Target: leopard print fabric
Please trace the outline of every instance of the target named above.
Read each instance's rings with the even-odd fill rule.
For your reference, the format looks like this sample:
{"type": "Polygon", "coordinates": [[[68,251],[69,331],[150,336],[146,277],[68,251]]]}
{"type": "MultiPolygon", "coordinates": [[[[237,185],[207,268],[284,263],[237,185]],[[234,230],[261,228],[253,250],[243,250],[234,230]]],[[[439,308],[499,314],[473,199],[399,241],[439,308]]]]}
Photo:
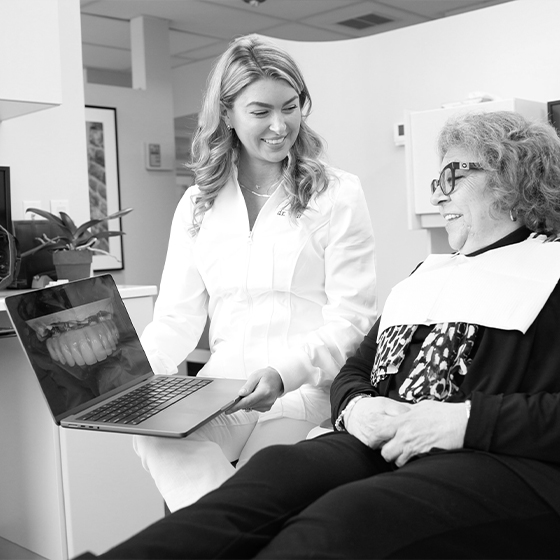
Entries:
{"type": "MultiPolygon", "coordinates": [[[[441,323],[435,325],[430,333],[425,339],[408,376],[399,389],[399,395],[407,402],[417,402],[424,399],[445,401],[459,389],[455,381],[457,375],[465,375],[471,360],[470,356],[479,326],[466,323],[441,323]]],[[[386,329],[381,335],[371,375],[371,382],[374,387],[389,375],[397,373],[418,325],[400,325],[386,329]]]]}

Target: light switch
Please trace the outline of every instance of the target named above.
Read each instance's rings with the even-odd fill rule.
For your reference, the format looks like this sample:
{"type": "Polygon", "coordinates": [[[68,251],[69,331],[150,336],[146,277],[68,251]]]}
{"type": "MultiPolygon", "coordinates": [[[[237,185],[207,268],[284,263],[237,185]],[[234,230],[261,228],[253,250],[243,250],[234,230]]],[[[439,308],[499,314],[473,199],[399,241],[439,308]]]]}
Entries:
{"type": "Polygon", "coordinates": [[[35,208],[42,209],[42,202],[35,200],[33,201],[23,201],[23,207],[24,219],[27,220],[43,219],[42,217],[32,212],[27,212],[27,208],[35,208]]]}
{"type": "Polygon", "coordinates": [[[60,212],[64,212],[69,215],[69,201],[66,199],[54,199],[50,201],[50,212],[58,216],[60,215],[60,212]]]}

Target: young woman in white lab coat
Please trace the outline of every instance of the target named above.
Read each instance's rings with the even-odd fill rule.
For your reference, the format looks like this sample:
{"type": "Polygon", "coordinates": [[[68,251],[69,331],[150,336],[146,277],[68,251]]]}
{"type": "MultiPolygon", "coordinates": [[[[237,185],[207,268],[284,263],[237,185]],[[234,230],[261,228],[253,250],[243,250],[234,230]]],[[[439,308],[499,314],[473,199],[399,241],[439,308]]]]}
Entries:
{"type": "Polygon", "coordinates": [[[312,103],[299,68],[287,53],[253,35],[235,40],[217,62],[210,76],[192,149],[196,185],[188,189],[178,206],[172,223],[168,251],[152,323],[143,331],[142,342],[155,373],[173,373],[197,344],[209,316],[210,358],[198,375],[247,379],[239,404],[183,440],[136,436],[134,446],[172,512],[190,504],[231,476],[251,455],[267,445],[300,441],[315,426],[329,416],[329,387],[334,377],[365,336],[376,318],[376,300],[373,233],[365,199],[358,177],[322,163],[322,141],[305,122],[312,103]]]}

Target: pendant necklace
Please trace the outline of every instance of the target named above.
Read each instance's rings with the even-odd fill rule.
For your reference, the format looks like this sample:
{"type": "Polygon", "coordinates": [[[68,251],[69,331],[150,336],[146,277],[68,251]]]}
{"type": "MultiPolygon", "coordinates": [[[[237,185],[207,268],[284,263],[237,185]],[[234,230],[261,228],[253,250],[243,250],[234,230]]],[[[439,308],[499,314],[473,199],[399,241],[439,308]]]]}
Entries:
{"type": "MultiPolygon", "coordinates": [[[[259,197],[265,198],[269,198],[274,194],[274,190],[273,193],[267,194],[257,192],[245,186],[239,182],[238,181],[239,186],[243,189],[259,197]]],[[[269,190],[273,187],[278,185],[280,183],[281,179],[279,179],[279,180],[272,184],[268,189],[269,190]]],[[[257,184],[256,187],[258,189],[260,188],[257,184]]]]}
{"type": "Polygon", "coordinates": [[[265,194],[259,193],[250,189],[249,188],[244,186],[243,184],[239,183],[239,186],[244,189],[256,196],[265,198],[269,198],[273,195],[271,194],[265,194]]]}

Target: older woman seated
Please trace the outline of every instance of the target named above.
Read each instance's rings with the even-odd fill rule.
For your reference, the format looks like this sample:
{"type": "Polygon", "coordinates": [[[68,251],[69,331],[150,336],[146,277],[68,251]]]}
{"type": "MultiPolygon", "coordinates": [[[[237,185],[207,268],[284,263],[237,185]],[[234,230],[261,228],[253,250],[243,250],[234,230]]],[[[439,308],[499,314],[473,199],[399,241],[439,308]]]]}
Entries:
{"type": "Polygon", "coordinates": [[[274,446],[258,453],[246,466],[214,492],[157,523],[105,554],[104,558],[540,558],[558,557],[560,521],[560,243],[553,241],[560,230],[560,140],[549,125],[530,123],[514,112],[494,112],[462,115],[445,126],[440,136],[441,174],[432,184],[432,201],[444,218],[453,255],[432,255],[390,293],[382,316],[364,340],[355,356],[349,359],[332,385],[332,417],[336,431],[295,445],[274,446]]]}

